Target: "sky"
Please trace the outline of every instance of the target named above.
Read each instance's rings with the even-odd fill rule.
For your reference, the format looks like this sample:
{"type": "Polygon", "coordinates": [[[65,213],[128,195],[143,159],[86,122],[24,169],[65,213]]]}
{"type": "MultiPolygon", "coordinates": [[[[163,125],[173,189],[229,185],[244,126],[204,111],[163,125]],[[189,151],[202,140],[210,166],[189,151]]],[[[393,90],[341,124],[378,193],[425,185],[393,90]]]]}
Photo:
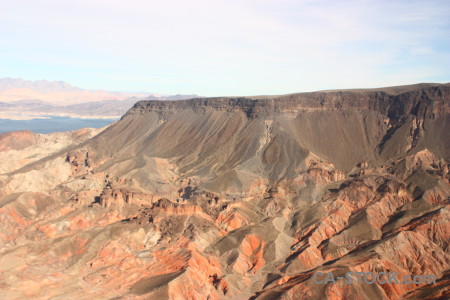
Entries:
{"type": "Polygon", "coordinates": [[[0,0],[0,76],[33,80],[61,80],[82,88],[122,91],[144,91],[165,94],[196,94],[206,96],[223,96],[281,94],[331,89],[380,87],[425,82],[450,82],[450,0],[407,1],[383,0],[368,1],[274,0],[197,0],[181,1],[169,0],[153,1],[128,0],[124,1],[98,0],[0,0]]]}

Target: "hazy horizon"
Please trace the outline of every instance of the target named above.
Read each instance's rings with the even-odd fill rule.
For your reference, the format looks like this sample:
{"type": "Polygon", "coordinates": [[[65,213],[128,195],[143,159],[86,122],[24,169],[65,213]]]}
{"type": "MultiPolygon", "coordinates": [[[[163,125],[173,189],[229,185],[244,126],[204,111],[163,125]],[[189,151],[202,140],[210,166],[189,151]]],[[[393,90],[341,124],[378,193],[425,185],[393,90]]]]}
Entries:
{"type": "Polygon", "coordinates": [[[22,78],[28,80],[64,81],[81,88],[115,91],[145,91],[166,94],[196,94],[207,96],[240,95],[265,95],[337,89],[383,87],[426,82],[444,83],[450,81],[450,72],[447,67],[450,63],[450,20],[450,1],[290,1],[209,1],[197,0],[189,2],[169,1],[164,2],[131,0],[125,3],[112,3],[101,0],[68,2],[49,0],[39,2],[20,0],[4,3],[0,15],[0,53],[3,59],[0,65],[0,77],[22,78]]]}
{"type": "MultiPolygon", "coordinates": [[[[43,79],[31,80],[23,78],[18,78],[4,77],[0,79],[4,79],[21,80],[32,82],[37,82],[60,83],[68,84],[74,88],[78,88],[82,90],[105,91],[115,93],[147,93],[151,96],[152,95],[171,96],[176,95],[184,95],[180,93],[173,93],[172,95],[164,94],[150,91],[122,90],[106,90],[98,88],[86,88],[81,86],[77,86],[73,85],[69,82],[61,80],[55,80],[43,79]]],[[[420,84],[450,84],[450,81],[446,82],[413,82],[400,85],[378,86],[369,86],[353,88],[346,88],[328,89],[326,88],[318,90],[304,91],[296,91],[292,93],[315,92],[327,91],[342,90],[365,89],[374,89],[394,87],[403,86],[415,85],[420,84]]],[[[235,97],[245,96],[274,96],[286,94],[290,93],[280,93],[278,94],[264,94],[256,95],[258,94],[248,95],[216,95],[219,97],[223,96],[226,97],[230,97],[237,96],[235,97]]],[[[203,95],[197,94],[193,94],[191,95],[202,97],[209,97],[203,95]]],[[[46,101],[35,99],[45,103],[46,101]]],[[[23,100],[14,100],[17,101],[25,101],[23,100]]],[[[102,99],[97,100],[102,102],[102,99]]],[[[86,102],[92,102],[91,100],[86,102]]]]}
{"type": "Polygon", "coordinates": [[[441,299],[450,295],[450,0],[194,0],[188,1],[16,0],[2,2],[0,13],[0,273],[0,300],[25,299],[140,299],[195,300],[199,299],[256,300],[441,299]]]}

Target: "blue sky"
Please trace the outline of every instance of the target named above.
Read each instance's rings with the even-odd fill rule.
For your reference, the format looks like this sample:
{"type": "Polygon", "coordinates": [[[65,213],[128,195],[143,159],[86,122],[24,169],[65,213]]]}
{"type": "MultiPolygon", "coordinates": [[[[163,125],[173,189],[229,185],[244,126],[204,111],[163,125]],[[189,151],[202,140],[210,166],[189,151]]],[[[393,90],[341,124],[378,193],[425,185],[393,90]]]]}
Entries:
{"type": "Polygon", "coordinates": [[[168,94],[181,93],[194,93],[207,96],[277,94],[328,89],[390,86],[422,82],[450,82],[450,1],[382,1],[242,0],[139,1],[135,0],[122,1],[90,0],[67,1],[53,0],[2,0],[0,14],[0,77],[32,79],[62,80],[83,88],[129,91],[144,91],[168,94]]]}

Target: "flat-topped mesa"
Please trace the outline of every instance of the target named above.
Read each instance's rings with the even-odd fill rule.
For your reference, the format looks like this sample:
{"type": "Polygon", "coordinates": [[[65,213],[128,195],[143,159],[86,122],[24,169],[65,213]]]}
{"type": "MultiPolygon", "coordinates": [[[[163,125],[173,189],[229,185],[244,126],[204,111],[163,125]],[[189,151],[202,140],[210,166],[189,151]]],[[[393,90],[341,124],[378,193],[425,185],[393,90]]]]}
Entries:
{"type": "Polygon", "coordinates": [[[168,101],[138,101],[125,115],[132,115],[150,112],[157,112],[163,114],[169,114],[174,111],[187,110],[198,112],[217,111],[217,110],[230,112],[243,111],[250,118],[278,113],[297,113],[314,110],[342,111],[349,110],[365,111],[369,110],[378,112],[395,119],[407,114],[412,114],[428,118],[434,118],[450,112],[450,86],[444,85],[437,85],[407,91],[399,94],[390,93],[389,89],[383,90],[330,91],[320,92],[302,93],[278,96],[244,97],[228,97],[196,98],[188,100],[168,101]]]}
{"type": "Polygon", "coordinates": [[[352,298],[389,300],[444,297],[450,293],[450,85],[420,84],[419,85],[370,90],[327,91],[283,96],[193,99],[185,101],[140,101],[120,120],[106,128],[37,136],[35,144],[31,133],[7,134],[7,138],[0,137],[0,264],[0,298],[137,299],[299,299],[331,299],[352,298]],[[380,280],[371,286],[357,279],[350,285],[338,280],[348,272],[395,273],[400,283],[405,275],[434,275],[437,284],[426,282],[398,285],[380,280]],[[336,282],[329,282],[326,276],[331,271],[336,282]]]}

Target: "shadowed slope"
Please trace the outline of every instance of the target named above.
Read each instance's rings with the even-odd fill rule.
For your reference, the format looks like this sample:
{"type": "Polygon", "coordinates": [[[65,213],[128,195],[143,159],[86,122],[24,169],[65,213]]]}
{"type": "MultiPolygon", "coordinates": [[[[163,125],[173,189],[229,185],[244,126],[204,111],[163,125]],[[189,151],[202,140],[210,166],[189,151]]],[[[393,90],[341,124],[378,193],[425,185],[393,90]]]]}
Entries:
{"type": "Polygon", "coordinates": [[[293,178],[296,170],[300,169],[309,152],[330,161],[339,169],[348,172],[359,162],[368,161],[375,163],[395,157],[409,151],[417,151],[427,148],[447,159],[450,158],[449,142],[445,135],[450,126],[448,121],[450,86],[426,87],[426,88],[393,95],[381,91],[335,92],[297,94],[264,99],[232,98],[210,98],[181,101],[140,101],[119,122],[87,144],[101,155],[111,156],[113,152],[116,160],[156,157],[168,159],[177,166],[182,174],[190,175],[215,176],[235,168],[242,169],[275,181],[284,178],[293,178]]]}
{"type": "Polygon", "coordinates": [[[63,139],[64,143],[54,146],[53,139],[18,150],[0,151],[5,162],[0,179],[0,294],[6,299],[267,299],[394,299],[447,296],[449,292],[448,277],[450,266],[450,200],[449,123],[450,87],[443,85],[419,85],[378,90],[323,92],[270,97],[210,98],[181,101],[142,101],[135,104],[122,119],[92,138],[93,132],[63,139]],[[423,283],[410,285],[356,283],[349,285],[342,281],[320,285],[314,282],[313,276],[317,271],[342,276],[347,272],[397,272],[400,276],[435,274],[436,284],[423,283]]]}

